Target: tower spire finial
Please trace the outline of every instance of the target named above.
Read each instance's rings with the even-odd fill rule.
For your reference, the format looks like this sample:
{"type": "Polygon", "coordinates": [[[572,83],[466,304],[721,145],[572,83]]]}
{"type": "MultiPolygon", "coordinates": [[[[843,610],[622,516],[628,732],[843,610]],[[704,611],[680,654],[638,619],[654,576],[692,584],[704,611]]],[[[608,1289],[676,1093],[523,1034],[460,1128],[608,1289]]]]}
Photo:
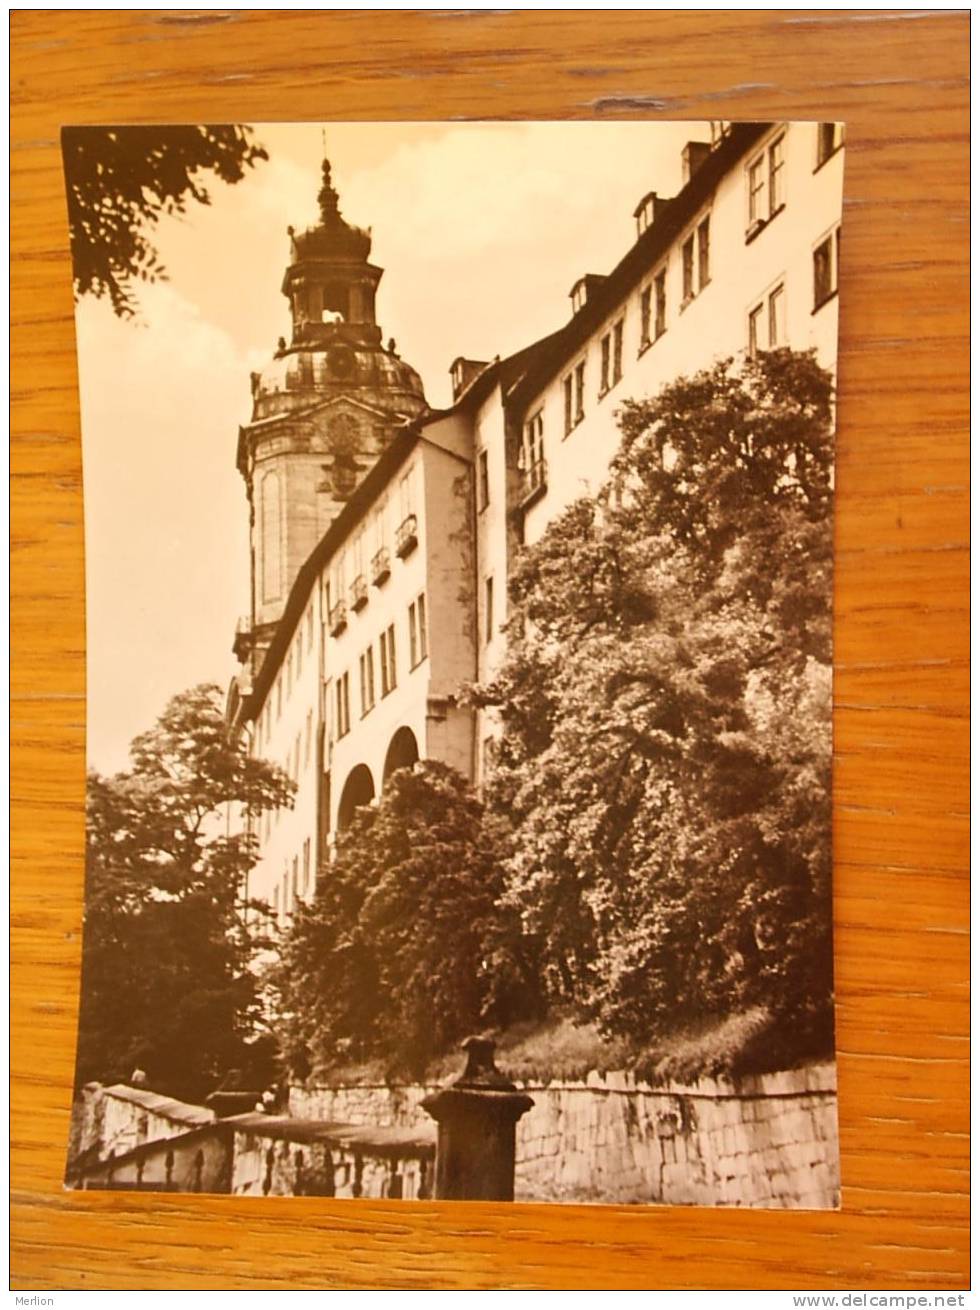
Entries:
{"type": "Polygon", "coordinates": [[[332,183],[330,162],[327,156],[326,130],[321,128],[323,149],[322,172],[322,184],[318,197],[322,223],[327,224],[335,221],[340,217],[339,210],[339,199],[336,191],[332,183]]]}

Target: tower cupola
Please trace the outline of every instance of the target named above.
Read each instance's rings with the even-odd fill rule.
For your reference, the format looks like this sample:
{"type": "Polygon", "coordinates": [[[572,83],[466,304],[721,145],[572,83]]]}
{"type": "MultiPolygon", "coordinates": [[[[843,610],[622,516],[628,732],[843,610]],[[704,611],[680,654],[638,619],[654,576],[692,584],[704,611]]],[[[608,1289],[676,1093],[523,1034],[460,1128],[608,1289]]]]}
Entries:
{"type": "Polygon", "coordinates": [[[367,261],[371,250],[371,233],[347,223],[340,213],[338,194],[332,182],[330,162],[324,159],[319,196],[320,222],[300,233],[290,227],[290,258],[281,289],[290,302],[292,318],[292,347],[326,346],[333,342],[370,346],[380,345],[381,333],[375,319],[375,294],[383,270],[367,261]]]}

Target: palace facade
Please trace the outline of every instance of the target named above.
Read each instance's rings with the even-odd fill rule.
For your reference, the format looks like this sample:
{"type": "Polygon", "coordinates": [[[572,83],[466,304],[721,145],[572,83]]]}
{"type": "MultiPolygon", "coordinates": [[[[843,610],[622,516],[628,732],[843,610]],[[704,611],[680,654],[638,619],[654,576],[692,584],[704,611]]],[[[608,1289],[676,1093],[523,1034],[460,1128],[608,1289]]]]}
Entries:
{"type": "Polygon", "coordinates": [[[491,711],[469,709],[459,694],[466,685],[491,678],[505,654],[508,578],[516,550],[537,540],[573,499],[599,492],[618,446],[617,406],[723,357],[784,346],[814,350],[826,368],[835,368],[843,167],[841,124],[714,124],[710,140],[688,142],[683,154],[683,188],[670,200],[650,190],[635,207],[636,239],[609,273],[584,272],[571,289],[571,313],[562,327],[509,358],[452,363],[453,404],[442,411],[427,406],[420,378],[381,337],[374,298],[382,270],[369,262],[371,236],[345,222],[325,164],[319,225],[293,233],[283,289],[292,311],[292,339],[280,341],[270,366],[252,377],[253,417],[239,435],[238,458],[250,509],[252,609],[235,634],[241,669],[229,692],[228,718],[255,754],[280,762],[297,784],[295,808],[262,818],[258,832],[262,852],[248,893],[269,903],[281,922],[314,887],[316,870],[357,808],[379,796],[391,772],[423,758],[443,759],[479,786],[498,729],[491,711]]]}

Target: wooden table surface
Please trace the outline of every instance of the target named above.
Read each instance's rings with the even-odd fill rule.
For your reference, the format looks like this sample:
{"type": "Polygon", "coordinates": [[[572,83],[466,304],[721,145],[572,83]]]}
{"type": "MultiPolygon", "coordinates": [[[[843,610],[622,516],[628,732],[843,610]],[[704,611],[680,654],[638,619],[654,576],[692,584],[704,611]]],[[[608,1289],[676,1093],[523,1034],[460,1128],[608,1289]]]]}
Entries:
{"type": "Polygon", "coordinates": [[[12,14],[13,384],[12,460],[13,1040],[12,1128],[13,1285],[16,1289],[394,1287],[874,1288],[957,1289],[968,1287],[968,15],[949,11],[560,12],[506,11],[20,11],[12,14]],[[75,1038],[82,883],[85,695],[82,482],[69,257],[58,136],[62,123],[452,118],[844,118],[847,130],[840,376],[835,821],[843,1208],[839,1214],[729,1210],[413,1204],[63,1192],[61,1185],[75,1038]]]}

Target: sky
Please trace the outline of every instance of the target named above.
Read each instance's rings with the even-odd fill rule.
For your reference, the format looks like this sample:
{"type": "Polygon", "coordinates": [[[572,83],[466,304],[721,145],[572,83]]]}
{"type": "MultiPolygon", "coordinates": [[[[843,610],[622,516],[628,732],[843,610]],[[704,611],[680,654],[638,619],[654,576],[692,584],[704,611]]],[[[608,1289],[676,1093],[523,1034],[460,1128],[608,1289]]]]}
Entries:
{"type": "Polygon", "coordinates": [[[449,365],[458,355],[487,360],[514,352],[567,322],[571,286],[584,272],[608,273],[635,239],[634,207],[649,190],[670,197],[681,187],[681,149],[688,139],[709,139],[707,123],[607,123],[263,124],[254,133],[270,155],[235,186],[207,182],[212,202],[156,224],[151,235],[169,279],[140,288],[138,321],[118,320],[106,302],[85,298],[76,306],[85,494],[89,766],[107,774],[127,767],[129,741],[152,725],[171,696],[202,681],[226,686],[238,667],[230,647],[237,617],[248,612],[248,515],[244,484],[234,465],[238,426],[250,418],[249,372],[269,362],[279,335],[289,336],[288,306],[279,289],[288,256],[287,227],[314,224],[324,148],[329,156],[344,218],[373,232],[372,262],[384,268],[376,312],[384,335],[422,376],[430,405],[450,404],[449,365]]]}

